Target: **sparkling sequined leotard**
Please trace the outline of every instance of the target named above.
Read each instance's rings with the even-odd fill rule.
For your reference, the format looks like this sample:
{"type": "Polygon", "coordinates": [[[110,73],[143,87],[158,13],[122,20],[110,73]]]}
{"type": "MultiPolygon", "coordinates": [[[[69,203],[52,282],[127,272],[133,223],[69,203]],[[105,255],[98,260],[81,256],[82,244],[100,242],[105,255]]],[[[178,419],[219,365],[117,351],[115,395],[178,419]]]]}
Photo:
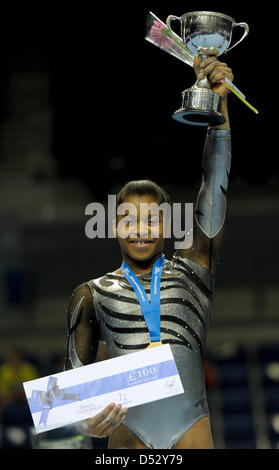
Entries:
{"type": "MultiPolygon", "coordinates": [[[[123,423],[129,428],[150,448],[172,448],[191,426],[201,418],[209,415],[205,389],[203,365],[203,354],[207,329],[213,300],[214,277],[207,269],[192,261],[174,255],[171,260],[165,260],[161,281],[161,337],[163,344],[169,343],[171,347],[184,388],[184,394],[142,405],[129,409],[123,423]]],[[[99,279],[91,280],[86,283],[93,295],[95,319],[91,318],[92,323],[98,324],[99,338],[107,344],[109,358],[115,357],[145,349],[149,343],[149,334],[136,296],[133,289],[122,275],[108,273],[99,279]]],[[[72,335],[69,344],[69,358],[74,368],[82,365],[72,335]]],[[[150,298],[151,271],[145,274],[137,275],[150,298]]],[[[84,298],[81,297],[72,316],[70,328],[74,326],[81,314],[84,298]]]]}

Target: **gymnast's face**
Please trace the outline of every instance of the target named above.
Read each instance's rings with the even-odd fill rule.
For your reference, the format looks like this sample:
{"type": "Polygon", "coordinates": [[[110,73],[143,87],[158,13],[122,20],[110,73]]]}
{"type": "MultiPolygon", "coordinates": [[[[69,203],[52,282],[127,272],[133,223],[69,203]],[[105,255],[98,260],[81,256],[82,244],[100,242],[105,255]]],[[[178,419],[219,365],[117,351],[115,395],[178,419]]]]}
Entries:
{"type": "Polygon", "coordinates": [[[159,210],[159,203],[152,195],[139,195],[136,194],[126,197],[122,204],[117,207],[117,216],[116,235],[120,244],[122,254],[127,256],[135,261],[146,261],[153,258],[157,255],[161,254],[163,250],[164,233],[163,228],[163,219],[164,215],[162,210],[159,210]]]}

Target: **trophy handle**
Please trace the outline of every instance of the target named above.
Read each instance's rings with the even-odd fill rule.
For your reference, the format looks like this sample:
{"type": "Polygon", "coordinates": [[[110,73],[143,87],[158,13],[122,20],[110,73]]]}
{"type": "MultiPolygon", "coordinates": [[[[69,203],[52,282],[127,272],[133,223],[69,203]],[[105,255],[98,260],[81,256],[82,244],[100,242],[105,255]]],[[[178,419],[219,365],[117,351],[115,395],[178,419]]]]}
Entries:
{"type": "Polygon", "coordinates": [[[249,31],[249,27],[247,23],[243,22],[241,23],[234,23],[233,26],[234,27],[236,26],[243,27],[245,30],[242,36],[239,41],[234,44],[233,46],[229,47],[226,51],[226,53],[237,45],[248,35],[249,31]]]}
{"type": "MultiPolygon", "coordinates": [[[[181,24],[181,18],[173,15],[169,15],[166,20],[166,24],[167,26],[173,34],[178,35],[172,30],[171,25],[171,21],[174,20],[179,20],[181,24]]],[[[183,39],[179,36],[179,37],[183,43],[183,39]]]]}

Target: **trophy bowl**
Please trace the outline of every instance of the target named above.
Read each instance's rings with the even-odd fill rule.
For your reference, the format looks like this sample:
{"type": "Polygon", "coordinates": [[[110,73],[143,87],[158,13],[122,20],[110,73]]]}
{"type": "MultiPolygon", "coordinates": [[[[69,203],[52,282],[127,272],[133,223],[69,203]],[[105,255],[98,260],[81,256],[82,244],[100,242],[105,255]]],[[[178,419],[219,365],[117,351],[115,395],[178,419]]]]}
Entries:
{"type": "MultiPolygon", "coordinates": [[[[187,51],[193,58],[199,56],[202,62],[209,55],[221,56],[220,55],[227,52],[241,42],[247,35],[249,31],[249,26],[245,23],[236,23],[234,19],[224,14],[208,11],[197,11],[184,14],[180,17],[170,15],[165,22],[171,33],[175,34],[170,27],[173,20],[179,20],[181,24],[181,39],[187,51]],[[230,47],[233,29],[235,26],[244,27],[244,32],[241,38],[234,45],[230,47]]],[[[182,123],[200,126],[217,126],[224,123],[225,119],[221,112],[221,107],[222,97],[210,88],[207,78],[197,80],[193,87],[188,88],[182,92],[182,107],[173,113],[173,118],[182,123]]]]}

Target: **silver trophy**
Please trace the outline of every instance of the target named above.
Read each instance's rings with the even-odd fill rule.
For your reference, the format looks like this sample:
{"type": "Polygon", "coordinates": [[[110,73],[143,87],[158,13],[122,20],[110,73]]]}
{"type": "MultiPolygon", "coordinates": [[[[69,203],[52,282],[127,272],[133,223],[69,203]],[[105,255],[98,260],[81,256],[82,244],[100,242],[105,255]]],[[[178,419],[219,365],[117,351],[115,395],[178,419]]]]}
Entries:
{"type": "MultiPolygon", "coordinates": [[[[165,26],[155,15],[150,12],[146,39],[192,66],[194,61],[194,56],[199,56],[202,61],[211,54],[217,56],[227,52],[237,45],[247,36],[249,29],[247,23],[236,23],[234,19],[229,16],[219,13],[207,11],[197,11],[184,14],[180,17],[169,15],[165,26]],[[241,38],[234,45],[230,46],[233,29],[237,26],[244,28],[244,32],[241,38]],[[178,20],[181,24],[181,38],[171,29],[171,21],[178,20]]],[[[224,123],[225,119],[221,112],[221,96],[210,88],[207,78],[197,80],[195,84],[182,92],[182,106],[173,115],[174,119],[183,123],[200,126],[217,126],[224,123]]]]}

